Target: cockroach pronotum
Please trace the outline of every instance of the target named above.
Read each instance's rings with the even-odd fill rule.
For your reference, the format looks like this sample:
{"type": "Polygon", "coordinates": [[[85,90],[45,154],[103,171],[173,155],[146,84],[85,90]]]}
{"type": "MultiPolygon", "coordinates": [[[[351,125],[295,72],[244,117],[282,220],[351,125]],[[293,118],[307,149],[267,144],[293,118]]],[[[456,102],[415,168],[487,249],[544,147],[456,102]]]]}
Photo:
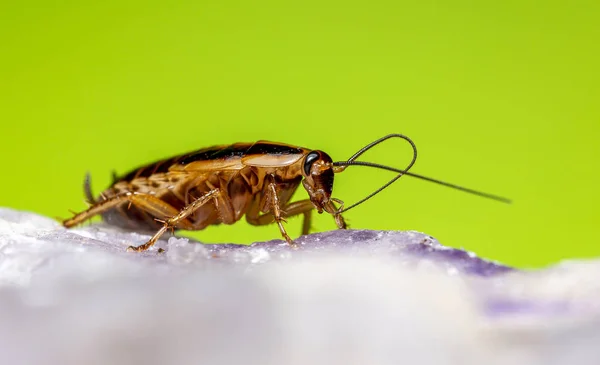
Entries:
{"type": "Polygon", "coordinates": [[[320,214],[324,211],[332,215],[338,228],[345,229],[346,225],[342,214],[378,193],[404,175],[411,176],[488,198],[509,203],[509,199],[481,192],[409,172],[417,157],[416,144],[409,138],[400,134],[390,134],[371,143],[361,149],[346,161],[334,162],[326,152],[286,144],[263,141],[210,147],[156,162],[136,169],[120,177],[114,176],[113,184],[96,199],[91,192],[89,174],[84,182],[84,192],[91,207],[62,222],[65,227],[72,227],[100,214],[106,223],[125,228],[157,230],[147,243],[128,247],[128,251],[146,251],[168,230],[201,230],[213,224],[233,224],[244,216],[251,225],[265,225],[274,222],[278,225],[281,235],[290,245],[294,245],[284,226],[285,218],[302,214],[304,218],[302,228],[302,235],[310,233],[311,212],[314,208],[320,214]],[[332,197],[334,174],[344,171],[349,166],[367,166],[391,171],[399,174],[364,199],[346,208],[341,200],[332,197]],[[403,170],[369,162],[357,161],[358,157],[379,143],[394,137],[406,140],[413,148],[413,157],[407,168],[403,170]],[[289,201],[301,182],[310,199],[293,202],[289,201]]]}

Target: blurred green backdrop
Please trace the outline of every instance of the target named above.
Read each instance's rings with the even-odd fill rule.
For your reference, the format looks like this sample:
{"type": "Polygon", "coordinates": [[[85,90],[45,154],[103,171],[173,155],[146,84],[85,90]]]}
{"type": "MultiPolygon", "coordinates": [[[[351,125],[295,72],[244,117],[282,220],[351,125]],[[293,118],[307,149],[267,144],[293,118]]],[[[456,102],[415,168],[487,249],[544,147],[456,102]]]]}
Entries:
{"type": "MultiPolygon", "coordinates": [[[[346,214],[353,228],[423,231],[447,245],[469,249],[483,256],[521,267],[537,267],[566,258],[600,256],[597,225],[599,214],[598,168],[600,131],[599,84],[600,1],[395,1],[215,2],[189,1],[49,1],[4,2],[0,7],[0,117],[2,121],[0,204],[53,216],[69,217],[68,209],[83,210],[82,178],[90,170],[96,194],[108,185],[113,168],[122,173],[145,162],[215,144],[268,139],[324,150],[339,161],[374,139],[391,132],[408,134],[417,142],[420,154],[414,172],[513,198],[512,206],[498,203],[406,177],[369,202],[346,214]]],[[[393,176],[389,173],[353,168],[338,176],[333,194],[351,204],[393,176]]],[[[195,236],[207,242],[247,242],[281,237],[276,227],[251,227],[244,222],[232,226],[212,227],[195,236]]],[[[397,141],[368,154],[368,160],[404,167],[410,159],[410,148],[397,141]]],[[[316,230],[334,229],[332,218],[323,214],[314,220],[316,230]]],[[[294,237],[300,232],[300,219],[290,220],[289,229],[294,237]]]]}

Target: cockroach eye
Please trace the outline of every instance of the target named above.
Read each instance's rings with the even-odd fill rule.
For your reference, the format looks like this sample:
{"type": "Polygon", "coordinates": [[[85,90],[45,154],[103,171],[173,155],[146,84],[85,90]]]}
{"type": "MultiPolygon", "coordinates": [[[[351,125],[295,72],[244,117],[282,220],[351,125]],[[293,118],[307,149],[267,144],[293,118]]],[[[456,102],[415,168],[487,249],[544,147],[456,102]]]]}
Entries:
{"type": "Polygon", "coordinates": [[[310,175],[310,171],[313,163],[317,160],[318,160],[320,156],[318,152],[310,152],[307,156],[305,160],[303,168],[306,175],[310,175]]]}

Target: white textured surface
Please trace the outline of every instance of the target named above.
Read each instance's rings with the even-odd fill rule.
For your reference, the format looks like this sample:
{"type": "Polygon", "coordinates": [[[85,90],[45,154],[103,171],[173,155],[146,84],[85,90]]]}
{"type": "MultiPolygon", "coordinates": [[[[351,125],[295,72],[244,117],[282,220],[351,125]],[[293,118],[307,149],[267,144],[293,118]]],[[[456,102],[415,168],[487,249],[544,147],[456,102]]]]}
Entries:
{"type": "Polygon", "coordinates": [[[420,234],[408,232],[336,232],[305,237],[301,249],[292,252],[275,241],[254,247],[204,246],[173,237],[160,243],[168,251],[160,256],[153,252],[138,254],[124,252],[129,243],[141,244],[149,237],[98,225],[74,230],[65,230],[51,219],[0,208],[0,354],[3,364],[428,364],[600,364],[600,263],[596,261],[566,263],[535,272],[511,272],[488,276],[465,273],[465,267],[478,258],[448,249],[420,234]]]}

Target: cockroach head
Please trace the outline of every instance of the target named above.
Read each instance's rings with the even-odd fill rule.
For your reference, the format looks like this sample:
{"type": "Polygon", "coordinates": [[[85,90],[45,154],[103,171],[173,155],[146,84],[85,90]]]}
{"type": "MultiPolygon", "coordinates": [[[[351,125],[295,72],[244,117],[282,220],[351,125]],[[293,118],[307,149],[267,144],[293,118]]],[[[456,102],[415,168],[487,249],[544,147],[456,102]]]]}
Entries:
{"type": "Polygon", "coordinates": [[[331,205],[330,200],[332,192],[334,179],[333,162],[329,155],[322,151],[315,150],[308,153],[304,158],[302,165],[303,184],[310,196],[311,201],[320,214],[323,209],[327,209],[331,205]]]}

